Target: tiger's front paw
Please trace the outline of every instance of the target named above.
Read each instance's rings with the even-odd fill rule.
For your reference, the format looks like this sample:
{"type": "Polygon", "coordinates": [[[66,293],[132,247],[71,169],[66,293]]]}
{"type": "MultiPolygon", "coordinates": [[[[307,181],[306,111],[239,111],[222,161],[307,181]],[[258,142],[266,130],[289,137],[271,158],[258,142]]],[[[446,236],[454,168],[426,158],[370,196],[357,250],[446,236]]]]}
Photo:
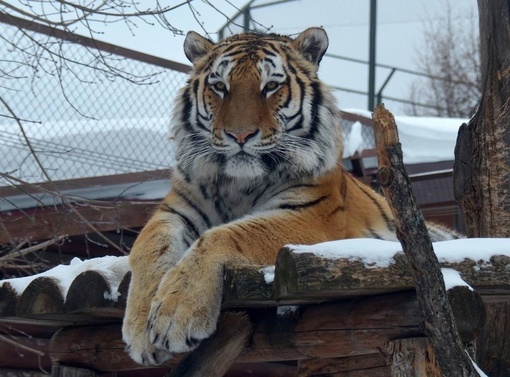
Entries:
{"type": "Polygon", "coordinates": [[[156,348],[150,340],[147,330],[147,322],[145,317],[142,319],[135,316],[126,316],[123,323],[122,334],[123,339],[126,344],[126,350],[134,361],[139,364],[148,365],[158,365],[169,359],[173,355],[165,350],[156,348]]]}
{"type": "Polygon", "coordinates": [[[177,353],[190,351],[197,347],[201,340],[209,337],[215,330],[220,310],[222,285],[221,272],[214,274],[206,273],[196,274],[194,269],[186,270],[186,263],[170,270],[164,278],[152,303],[148,321],[148,336],[155,347],[170,353],[177,353]]]}

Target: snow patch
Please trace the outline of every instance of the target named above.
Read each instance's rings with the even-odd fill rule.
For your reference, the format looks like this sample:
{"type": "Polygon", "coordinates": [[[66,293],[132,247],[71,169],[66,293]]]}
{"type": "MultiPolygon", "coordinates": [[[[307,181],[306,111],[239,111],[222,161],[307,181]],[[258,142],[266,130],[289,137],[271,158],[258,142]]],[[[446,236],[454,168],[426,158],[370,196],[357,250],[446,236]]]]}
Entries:
{"type": "Polygon", "coordinates": [[[442,268],[441,271],[442,273],[446,291],[447,291],[457,286],[464,286],[468,287],[471,291],[475,290],[467,283],[463,280],[459,272],[453,269],[449,268],[442,268]]]}
{"type": "MultiPolygon", "coordinates": [[[[395,254],[403,252],[400,242],[371,239],[367,239],[359,238],[325,242],[314,245],[285,245],[295,253],[311,253],[320,257],[332,259],[346,258],[355,261],[361,261],[367,268],[384,267],[388,267],[393,261],[395,254]]],[[[493,255],[501,255],[510,256],[510,238],[473,238],[469,239],[462,239],[434,242],[433,247],[440,263],[460,263],[466,259],[470,259],[476,261],[482,265],[490,265],[490,260],[493,255]]]]}
{"type": "Polygon", "coordinates": [[[15,291],[17,295],[21,295],[27,286],[35,279],[39,277],[46,277],[53,278],[56,282],[65,299],[70,286],[76,277],[83,272],[91,270],[95,271],[101,274],[110,285],[112,293],[108,296],[115,301],[119,298],[118,288],[123,278],[129,269],[128,257],[104,256],[106,257],[94,258],[82,261],[78,258],[73,258],[69,265],[60,265],[42,273],[30,276],[18,278],[7,279],[0,281],[0,286],[8,282],[15,291]]]}
{"type": "Polygon", "coordinates": [[[326,242],[313,245],[286,245],[293,253],[311,253],[322,258],[335,259],[346,258],[353,261],[361,261],[367,268],[388,267],[393,261],[393,257],[398,253],[402,253],[402,249],[399,242],[371,239],[350,239],[326,242]]]}
{"type": "Polygon", "coordinates": [[[271,266],[267,266],[258,270],[262,273],[263,273],[266,284],[270,284],[273,283],[275,275],[275,266],[273,265],[271,266]]]}
{"type": "Polygon", "coordinates": [[[299,307],[300,306],[289,305],[286,305],[282,306],[278,306],[277,309],[277,315],[281,316],[291,314],[296,313],[299,307]]]}

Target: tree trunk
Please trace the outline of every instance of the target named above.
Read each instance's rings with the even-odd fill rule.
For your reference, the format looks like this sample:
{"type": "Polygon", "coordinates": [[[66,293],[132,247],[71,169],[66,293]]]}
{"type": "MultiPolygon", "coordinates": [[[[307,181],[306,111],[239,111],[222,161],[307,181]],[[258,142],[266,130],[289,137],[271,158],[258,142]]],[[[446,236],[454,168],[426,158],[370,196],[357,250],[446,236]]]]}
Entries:
{"type": "MultiPolygon", "coordinates": [[[[510,44],[510,0],[478,0],[480,28],[483,93],[477,112],[467,125],[461,125],[455,150],[454,181],[454,192],[465,218],[468,237],[510,237],[510,44]]],[[[478,343],[478,361],[483,370],[493,377],[507,376],[510,369],[510,340],[507,329],[510,328],[510,303],[487,303],[487,323],[478,343]]]]}
{"type": "Polygon", "coordinates": [[[468,237],[510,237],[510,62],[510,26],[509,22],[510,0],[478,0],[479,11],[482,64],[483,92],[481,102],[476,113],[467,125],[462,125],[459,131],[455,153],[454,178],[454,190],[456,199],[460,205],[465,217],[468,237]]]}

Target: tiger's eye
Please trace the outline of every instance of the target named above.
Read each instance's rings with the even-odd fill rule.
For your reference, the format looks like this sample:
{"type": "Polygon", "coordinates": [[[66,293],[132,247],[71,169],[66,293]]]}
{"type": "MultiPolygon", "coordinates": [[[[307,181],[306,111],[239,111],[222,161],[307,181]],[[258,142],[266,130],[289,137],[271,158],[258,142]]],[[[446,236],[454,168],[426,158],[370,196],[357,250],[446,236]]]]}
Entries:
{"type": "Polygon", "coordinates": [[[226,90],[226,84],[220,81],[218,82],[217,82],[213,84],[214,88],[218,91],[220,91],[222,92],[226,90]]]}
{"type": "Polygon", "coordinates": [[[264,88],[266,92],[267,91],[270,91],[275,90],[278,86],[279,85],[278,83],[274,81],[271,81],[267,83],[264,88]]]}

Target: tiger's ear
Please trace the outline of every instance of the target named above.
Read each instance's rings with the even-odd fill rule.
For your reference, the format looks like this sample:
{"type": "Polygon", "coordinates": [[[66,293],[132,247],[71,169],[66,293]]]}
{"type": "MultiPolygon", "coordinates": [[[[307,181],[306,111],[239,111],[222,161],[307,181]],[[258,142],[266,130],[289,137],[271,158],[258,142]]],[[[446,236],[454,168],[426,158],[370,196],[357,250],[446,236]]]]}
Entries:
{"type": "Polygon", "coordinates": [[[209,52],[210,52],[214,45],[214,43],[210,40],[193,31],[187,33],[184,43],[184,51],[186,56],[191,63],[193,63],[198,59],[204,56],[209,52]]]}
{"type": "Polygon", "coordinates": [[[309,28],[304,31],[297,37],[293,41],[294,45],[301,53],[308,60],[318,66],[323,56],[327,49],[329,44],[328,37],[324,29],[316,27],[312,27],[314,28],[309,28]]]}

